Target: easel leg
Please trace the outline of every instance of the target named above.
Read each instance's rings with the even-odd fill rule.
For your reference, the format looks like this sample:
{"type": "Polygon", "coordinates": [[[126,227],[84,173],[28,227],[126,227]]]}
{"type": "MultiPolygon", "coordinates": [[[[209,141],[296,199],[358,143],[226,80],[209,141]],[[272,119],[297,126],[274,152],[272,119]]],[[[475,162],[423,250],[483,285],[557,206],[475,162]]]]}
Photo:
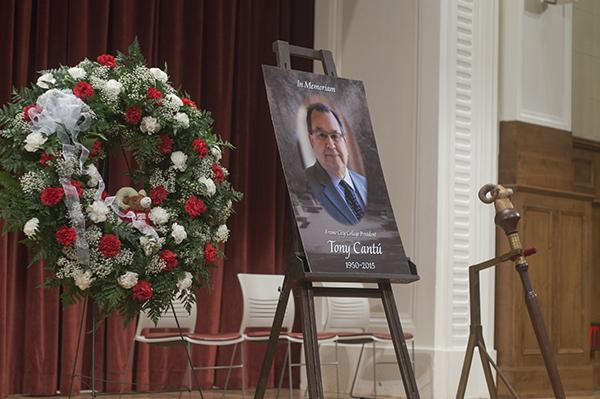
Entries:
{"type": "Polygon", "coordinates": [[[481,361],[488,389],[490,395],[490,399],[496,399],[497,397],[496,387],[490,365],[487,355],[487,351],[484,343],[482,334],[481,327],[479,327],[479,335],[478,348],[481,361]]]}
{"type": "Polygon", "coordinates": [[[286,274],[281,291],[272,327],[270,336],[262,366],[254,397],[254,399],[262,399],[264,396],[269,372],[272,366],[281,329],[292,286],[292,282],[289,276],[286,274]]]}
{"type": "Polygon", "coordinates": [[[471,333],[469,337],[468,344],[466,352],[458,388],[456,399],[463,399],[465,395],[468,382],[468,379],[473,357],[476,340],[475,334],[471,333]]]}
{"type": "Polygon", "coordinates": [[[415,378],[414,371],[411,365],[411,361],[405,341],[402,328],[397,309],[391,285],[389,281],[382,281],[378,283],[381,293],[381,297],[393,342],[406,394],[408,399],[418,399],[420,398],[415,378]]]}
{"type": "Polygon", "coordinates": [[[481,347],[480,350],[480,355],[484,355],[487,359],[487,360],[495,370],[499,379],[503,382],[511,394],[513,398],[518,399],[519,399],[519,396],[511,385],[506,377],[499,368],[491,357],[487,352],[488,351],[481,351],[481,347]]]}
{"type": "Polygon", "coordinates": [[[301,287],[302,313],[305,357],[309,397],[311,399],[324,399],[320,365],[319,353],[316,326],[316,321],[314,305],[314,296],[311,282],[304,282],[301,287]]]}

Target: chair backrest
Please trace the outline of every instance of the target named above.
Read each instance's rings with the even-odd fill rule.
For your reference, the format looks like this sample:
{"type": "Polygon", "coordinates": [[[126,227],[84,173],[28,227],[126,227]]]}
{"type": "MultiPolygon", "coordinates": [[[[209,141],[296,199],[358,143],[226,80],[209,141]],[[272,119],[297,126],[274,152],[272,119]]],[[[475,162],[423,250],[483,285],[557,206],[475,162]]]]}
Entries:
{"type": "MultiPolygon", "coordinates": [[[[243,315],[240,327],[240,333],[244,333],[249,328],[262,328],[271,329],[279,298],[279,289],[283,287],[284,275],[260,274],[253,274],[239,273],[238,276],[243,298],[243,315]]],[[[290,294],[286,309],[282,326],[282,330],[292,331],[294,319],[294,296],[290,294]]]]}
{"type": "Polygon", "coordinates": [[[136,337],[141,335],[142,331],[146,328],[177,328],[177,321],[183,332],[194,332],[197,315],[197,306],[195,302],[192,305],[191,311],[189,313],[185,308],[184,303],[178,298],[179,294],[176,294],[172,300],[173,306],[177,320],[175,318],[173,314],[173,310],[170,305],[163,313],[156,324],[151,320],[146,311],[140,312],[136,332],[136,337]]]}
{"type": "MultiPolygon", "coordinates": [[[[324,331],[336,331],[363,332],[367,330],[369,324],[370,314],[370,306],[368,298],[355,298],[333,297],[326,297],[326,310],[324,331]]],[[[360,283],[328,283],[323,283],[323,286],[332,287],[359,288],[364,286],[360,283]]]]}

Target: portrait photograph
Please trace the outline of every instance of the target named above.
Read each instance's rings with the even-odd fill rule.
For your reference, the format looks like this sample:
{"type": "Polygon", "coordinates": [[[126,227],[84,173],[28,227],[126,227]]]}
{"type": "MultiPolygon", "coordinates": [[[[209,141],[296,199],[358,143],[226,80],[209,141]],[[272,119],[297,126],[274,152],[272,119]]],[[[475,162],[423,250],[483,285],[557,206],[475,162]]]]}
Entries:
{"type": "Polygon", "coordinates": [[[315,74],[263,66],[267,94],[280,155],[294,214],[304,249],[312,271],[409,274],[408,265],[389,199],[372,127],[363,82],[315,74]]]}

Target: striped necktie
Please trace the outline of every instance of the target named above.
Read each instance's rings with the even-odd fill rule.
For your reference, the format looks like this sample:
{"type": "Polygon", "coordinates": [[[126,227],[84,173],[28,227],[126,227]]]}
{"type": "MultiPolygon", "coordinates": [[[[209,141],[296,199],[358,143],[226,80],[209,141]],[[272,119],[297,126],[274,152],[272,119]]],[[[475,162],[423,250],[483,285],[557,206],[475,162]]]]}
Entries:
{"type": "Polygon", "coordinates": [[[359,221],[363,216],[364,212],[353,190],[348,183],[343,180],[341,180],[339,184],[343,189],[346,201],[349,206],[356,217],[359,221]]]}

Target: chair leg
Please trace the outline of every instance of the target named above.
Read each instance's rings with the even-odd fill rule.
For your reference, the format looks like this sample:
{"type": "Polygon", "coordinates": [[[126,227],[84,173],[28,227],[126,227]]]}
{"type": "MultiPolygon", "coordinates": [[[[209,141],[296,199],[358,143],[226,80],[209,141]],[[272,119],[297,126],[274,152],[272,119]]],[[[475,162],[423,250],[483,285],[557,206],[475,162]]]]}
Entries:
{"type": "Polygon", "coordinates": [[[245,367],[244,369],[245,361],[244,341],[243,340],[240,344],[240,354],[241,362],[240,360],[241,368],[241,374],[242,394],[242,398],[245,399],[245,367]]]}
{"type": "Polygon", "coordinates": [[[233,348],[228,369],[224,386],[222,396],[223,398],[228,387],[228,383],[230,378],[231,372],[237,349],[238,344],[236,343],[233,348]]]}
{"type": "MultiPolygon", "coordinates": [[[[193,387],[192,384],[192,375],[193,371],[191,366],[188,361],[187,364],[187,369],[188,389],[188,393],[189,399],[191,399],[193,387]]],[[[186,343],[187,347],[187,351],[191,354],[191,344],[188,342],[186,343]]]]}
{"type": "Polygon", "coordinates": [[[289,393],[290,399],[293,399],[293,393],[292,364],[291,343],[292,342],[288,341],[288,350],[287,348],[288,354],[288,373],[289,393]]]}
{"type": "Polygon", "coordinates": [[[276,399],[279,399],[279,396],[282,385],[283,378],[285,374],[286,364],[288,360],[289,352],[290,351],[286,350],[285,355],[282,366],[280,372],[279,381],[277,386],[276,395],[276,399]]]}
{"type": "Polygon", "coordinates": [[[377,372],[376,365],[376,344],[374,340],[372,345],[373,351],[372,357],[373,367],[373,380],[374,398],[376,399],[377,397],[377,375],[376,370],[377,372]]]}
{"type": "Polygon", "coordinates": [[[355,371],[352,384],[351,386],[350,395],[351,398],[358,398],[358,397],[354,395],[354,390],[359,370],[360,370],[360,366],[364,350],[365,345],[363,344],[362,343],[361,348],[361,349],[355,371]]]}
{"type": "Polygon", "coordinates": [[[336,377],[336,398],[339,399],[340,395],[340,391],[339,366],[338,345],[338,344],[339,343],[335,342],[335,357],[336,377]]]}
{"type": "Polygon", "coordinates": [[[415,350],[415,346],[414,337],[411,341],[412,362],[413,372],[416,372],[416,363],[415,350]]]}

